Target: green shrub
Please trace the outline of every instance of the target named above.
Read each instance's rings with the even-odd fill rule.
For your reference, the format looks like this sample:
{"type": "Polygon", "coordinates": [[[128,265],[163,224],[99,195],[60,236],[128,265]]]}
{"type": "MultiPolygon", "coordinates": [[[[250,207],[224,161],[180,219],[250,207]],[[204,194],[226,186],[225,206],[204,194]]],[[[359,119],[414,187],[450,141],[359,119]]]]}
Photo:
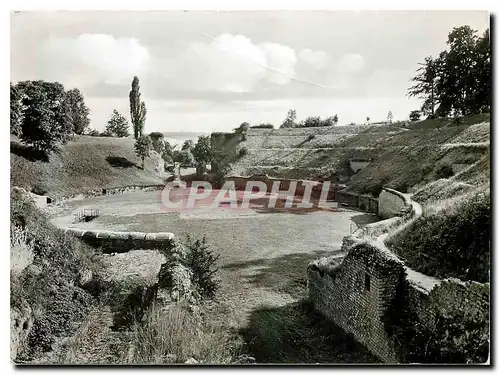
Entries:
{"type": "Polygon", "coordinates": [[[453,176],[453,170],[451,166],[447,165],[443,165],[436,169],[435,174],[437,179],[446,178],[453,176]]]}
{"type": "Polygon", "coordinates": [[[386,242],[389,247],[405,260],[406,264],[420,272],[441,278],[453,277],[465,280],[473,280],[481,282],[489,281],[490,265],[491,213],[490,194],[479,193],[463,201],[456,207],[443,210],[429,216],[423,216],[386,242]]]}
{"type": "Polygon", "coordinates": [[[218,269],[216,265],[219,258],[220,254],[215,255],[213,251],[211,251],[206,243],[206,238],[194,240],[188,235],[186,242],[186,246],[188,251],[187,256],[187,266],[193,271],[193,277],[192,281],[201,297],[211,299],[215,297],[216,293],[220,286],[220,281],[217,277],[217,273],[218,269]]]}

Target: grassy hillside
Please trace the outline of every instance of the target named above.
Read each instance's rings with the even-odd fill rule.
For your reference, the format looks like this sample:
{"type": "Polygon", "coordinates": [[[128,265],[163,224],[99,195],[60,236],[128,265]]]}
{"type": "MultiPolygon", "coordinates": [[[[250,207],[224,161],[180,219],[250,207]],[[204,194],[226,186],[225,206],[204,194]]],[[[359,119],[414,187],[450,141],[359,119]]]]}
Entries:
{"type": "Polygon", "coordinates": [[[459,121],[444,119],[427,120],[411,123],[406,127],[399,123],[382,125],[347,126],[316,128],[274,129],[249,129],[246,140],[237,147],[247,149],[247,153],[234,164],[232,173],[246,175],[265,173],[273,177],[284,178],[307,178],[314,179],[323,178],[348,184],[350,191],[377,194],[383,186],[392,187],[407,192],[411,187],[446,177],[453,164],[472,164],[489,154],[490,126],[489,113],[465,118],[459,121]],[[372,164],[355,174],[350,170],[349,163],[350,159],[372,159],[372,164]]]}
{"type": "Polygon", "coordinates": [[[11,186],[19,186],[31,191],[57,196],[75,194],[92,189],[116,187],[130,185],[139,185],[158,184],[163,182],[154,172],[154,166],[152,160],[146,160],[144,171],[140,167],[141,163],[133,151],[134,139],[80,136],[76,136],[73,140],[62,146],[60,153],[52,153],[47,160],[40,156],[36,155],[28,148],[22,144],[15,138],[11,138],[11,186]]]}

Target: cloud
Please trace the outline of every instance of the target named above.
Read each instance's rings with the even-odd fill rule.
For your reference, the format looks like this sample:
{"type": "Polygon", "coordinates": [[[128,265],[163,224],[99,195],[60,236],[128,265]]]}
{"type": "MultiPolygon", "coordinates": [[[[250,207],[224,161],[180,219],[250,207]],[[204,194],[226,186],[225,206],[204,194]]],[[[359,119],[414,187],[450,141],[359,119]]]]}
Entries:
{"type": "Polygon", "coordinates": [[[343,73],[352,74],[360,73],[363,69],[365,65],[365,61],[362,55],[356,54],[347,54],[342,56],[338,63],[338,69],[339,73],[343,73]]]}
{"type": "Polygon", "coordinates": [[[132,76],[145,72],[150,58],[148,49],[140,44],[136,38],[117,38],[107,34],[83,34],[75,38],[52,38],[43,44],[40,51],[42,75],[73,84],[90,84],[98,82],[103,82],[111,84],[118,84],[130,81],[132,76]]]}
{"type": "Polygon", "coordinates": [[[300,50],[299,57],[316,70],[320,71],[325,69],[328,65],[330,59],[327,53],[323,51],[315,51],[308,48],[300,50]]]}
{"type": "Polygon", "coordinates": [[[207,91],[245,93],[253,91],[259,83],[264,83],[278,85],[288,84],[295,74],[294,66],[298,61],[294,50],[287,46],[275,43],[267,42],[256,45],[248,38],[242,35],[222,34],[217,37],[212,37],[206,33],[207,38],[211,38],[211,42],[192,42],[172,60],[161,63],[164,77],[171,80],[176,88],[183,89],[190,89],[196,91],[207,91]]]}

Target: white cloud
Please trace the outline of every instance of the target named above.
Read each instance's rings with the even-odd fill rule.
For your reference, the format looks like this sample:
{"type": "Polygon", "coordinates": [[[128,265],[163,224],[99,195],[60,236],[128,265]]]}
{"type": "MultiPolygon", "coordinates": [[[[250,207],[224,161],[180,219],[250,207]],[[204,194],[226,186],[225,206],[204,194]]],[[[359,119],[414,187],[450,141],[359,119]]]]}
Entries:
{"type": "Polygon", "coordinates": [[[51,38],[41,46],[41,54],[43,70],[41,74],[61,80],[65,83],[80,84],[88,84],[102,81],[114,84],[118,84],[130,81],[132,76],[145,72],[150,57],[147,48],[141,45],[136,38],[118,38],[105,34],[83,34],[75,38],[51,38]]]}
{"type": "Polygon", "coordinates": [[[315,51],[307,48],[300,50],[299,57],[316,70],[320,71],[325,69],[328,65],[330,59],[327,53],[323,51],[315,51]]]}
{"type": "Polygon", "coordinates": [[[288,46],[268,42],[256,45],[247,37],[241,35],[221,34],[210,42],[191,42],[186,49],[173,59],[161,64],[168,69],[163,69],[163,76],[170,78],[179,88],[202,91],[212,91],[243,93],[252,91],[259,82],[263,81],[279,85],[287,84],[295,74],[294,67],[297,61],[295,51],[288,46]]]}
{"type": "Polygon", "coordinates": [[[363,56],[356,54],[347,54],[343,55],[338,63],[338,69],[339,73],[344,73],[353,74],[361,72],[363,70],[365,63],[363,56]]]}

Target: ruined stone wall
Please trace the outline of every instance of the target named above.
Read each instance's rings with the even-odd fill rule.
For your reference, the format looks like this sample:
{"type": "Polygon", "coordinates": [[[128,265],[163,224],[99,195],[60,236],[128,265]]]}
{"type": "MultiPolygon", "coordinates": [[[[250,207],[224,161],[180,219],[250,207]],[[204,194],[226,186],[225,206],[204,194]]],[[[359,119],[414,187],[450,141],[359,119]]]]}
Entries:
{"type": "Polygon", "coordinates": [[[86,199],[84,198],[99,196],[112,195],[136,191],[154,191],[161,190],[165,188],[165,184],[156,184],[154,185],[135,185],[119,187],[104,188],[88,190],[82,193],[70,196],[62,197],[55,199],[48,197],[44,197],[47,199],[47,203],[56,203],[63,202],[69,200],[86,199]]]}
{"type": "Polygon", "coordinates": [[[174,234],[167,232],[150,233],[138,232],[119,232],[100,230],[86,230],[75,228],[66,228],[65,233],[75,236],[81,239],[86,243],[94,247],[100,247],[105,252],[109,253],[114,252],[119,253],[131,250],[148,249],[156,249],[160,248],[165,249],[173,246],[174,234]]]}
{"type": "Polygon", "coordinates": [[[400,216],[404,215],[404,211],[408,209],[411,205],[408,199],[401,193],[393,189],[384,188],[380,194],[378,198],[378,216],[383,219],[390,218],[394,216],[400,216]]]}
{"type": "Polygon", "coordinates": [[[387,362],[396,362],[397,358],[391,341],[388,337],[382,320],[386,310],[395,296],[397,283],[404,271],[403,264],[399,261],[378,251],[375,247],[365,242],[352,247],[347,256],[337,264],[328,264],[328,260],[312,264],[308,267],[309,289],[309,297],[315,308],[327,318],[335,323],[351,334],[377,356],[387,362]]]}
{"type": "Polygon", "coordinates": [[[353,207],[365,211],[373,213],[378,213],[378,208],[379,204],[377,198],[367,195],[350,192],[341,191],[337,191],[335,195],[335,200],[340,204],[353,207]]]}

